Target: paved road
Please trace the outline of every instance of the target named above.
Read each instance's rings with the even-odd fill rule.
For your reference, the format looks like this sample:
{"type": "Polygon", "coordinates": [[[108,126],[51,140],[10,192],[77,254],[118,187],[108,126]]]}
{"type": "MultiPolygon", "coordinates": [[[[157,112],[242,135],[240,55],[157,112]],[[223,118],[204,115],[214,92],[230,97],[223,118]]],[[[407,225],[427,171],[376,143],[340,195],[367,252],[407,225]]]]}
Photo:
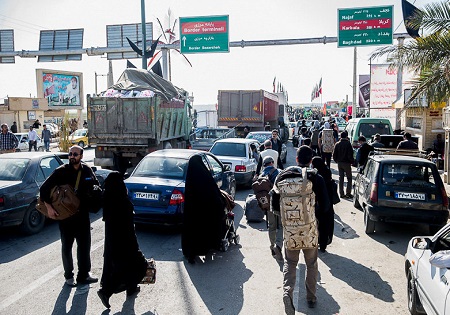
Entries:
{"type": "MultiPolygon", "coordinates": [[[[141,292],[135,297],[126,299],[125,293],[114,295],[110,300],[112,307],[110,312],[105,311],[96,294],[99,284],[71,289],[63,285],[63,274],[61,262],[59,236],[57,224],[49,224],[44,231],[37,235],[29,237],[22,236],[14,229],[0,229],[0,314],[14,315],[25,314],[236,314],[283,314],[281,266],[271,257],[265,223],[248,223],[243,213],[244,199],[251,190],[239,190],[237,194],[236,220],[242,243],[238,246],[232,245],[226,253],[214,252],[192,266],[183,259],[180,247],[180,235],[177,230],[140,227],[136,233],[142,250],[146,256],[156,258],[158,271],[156,284],[143,286],[141,292]]],[[[407,314],[406,281],[404,274],[404,255],[408,241],[412,236],[427,233],[427,228],[422,226],[382,225],[378,232],[368,237],[364,232],[362,212],[354,208],[350,201],[344,200],[336,206],[334,240],[326,252],[319,255],[319,279],[317,308],[312,310],[307,308],[303,286],[304,262],[300,262],[297,273],[299,283],[295,292],[294,303],[299,314],[407,314]]],[[[101,276],[104,228],[100,213],[92,217],[92,273],[101,276]]],[[[288,164],[294,164],[294,148],[288,147],[288,164]]],[[[89,154],[94,151],[87,149],[85,158],[89,160],[89,154]]]]}

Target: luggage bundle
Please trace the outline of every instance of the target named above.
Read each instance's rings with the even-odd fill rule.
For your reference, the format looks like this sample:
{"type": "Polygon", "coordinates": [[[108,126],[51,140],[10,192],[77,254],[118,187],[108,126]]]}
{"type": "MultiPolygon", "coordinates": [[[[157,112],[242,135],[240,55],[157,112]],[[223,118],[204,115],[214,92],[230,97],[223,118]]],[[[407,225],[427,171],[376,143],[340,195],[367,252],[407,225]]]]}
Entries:
{"type": "Polygon", "coordinates": [[[261,222],[264,220],[265,212],[260,209],[256,195],[252,194],[249,194],[246,199],[246,202],[244,207],[244,211],[247,221],[252,222],[261,222]]]}

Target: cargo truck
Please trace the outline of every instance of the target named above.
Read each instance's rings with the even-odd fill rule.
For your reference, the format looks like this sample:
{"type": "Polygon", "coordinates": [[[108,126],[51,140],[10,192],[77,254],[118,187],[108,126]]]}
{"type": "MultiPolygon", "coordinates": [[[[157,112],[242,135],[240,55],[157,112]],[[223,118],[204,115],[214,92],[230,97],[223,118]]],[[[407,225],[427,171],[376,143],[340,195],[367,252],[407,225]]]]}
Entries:
{"type": "Polygon", "coordinates": [[[245,126],[249,127],[251,131],[262,131],[266,129],[271,129],[278,128],[279,106],[278,96],[263,90],[218,90],[218,125],[230,128],[236,128],[236,132],[238,136],[243,136],[245,126]]]}
{"type": "Polygon", "coordinates": [[[147,153],[164,148],[187,148],[189,144],[189,135],[192,131],[192,114],[187,92],[174,86],[169,82],[145,70],[137,69],[126,69],[117,82],[99,97],[87,96],[87,111],[89,130],[89,141],[91,145],[95,145],[95,154],[94,165],[117,170],[124,173],[128,167],[135,166],[147,153]]]}

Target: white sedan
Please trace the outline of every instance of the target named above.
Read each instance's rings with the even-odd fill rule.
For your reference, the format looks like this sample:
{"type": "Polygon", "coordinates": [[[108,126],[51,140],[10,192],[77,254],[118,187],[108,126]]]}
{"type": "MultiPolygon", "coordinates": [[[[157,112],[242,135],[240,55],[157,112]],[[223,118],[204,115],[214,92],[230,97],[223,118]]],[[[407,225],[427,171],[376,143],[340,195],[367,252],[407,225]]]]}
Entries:
{"type": "MultiPolygon", "coordinates": [[[[18,146],[16,150],[17,151],[27,151],[29,150],[28,137],[28,133],[15,133],[15,135],[17,138],[19,142],[18,146]]],[[[40,151],[44,151],[44,143],[42,139],[38,136],[37,143],[37,150],[40,151]]],[[[32,150],[34,150],[33,147],[32,150]]]]}
{"type": "Polygon", "coordinates": [[[425,237],[414,237],[408,244],[407,252],[405,255],[405,270],[407,278],[408,298],[408,309],[412,315],[421,314],[425,312],[429,315],[436,314],[450,314],[450,222],[433,236],[425,237]]]}

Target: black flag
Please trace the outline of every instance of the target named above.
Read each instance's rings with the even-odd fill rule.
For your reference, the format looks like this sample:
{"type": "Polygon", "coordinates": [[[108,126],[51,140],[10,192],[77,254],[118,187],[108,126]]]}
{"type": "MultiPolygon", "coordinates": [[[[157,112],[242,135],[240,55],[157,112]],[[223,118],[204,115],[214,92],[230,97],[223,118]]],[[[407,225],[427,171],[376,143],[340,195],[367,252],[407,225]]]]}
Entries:
{"type": "Polygon", "coordinates": [[[406,29],[408,34],[413,38],[418,38],[420,37],[419,32],[419,28],[413,28],[408,25],[412,17],[416,12],[420,12],[420,10],[416,7],[407,1],[406,0],[402,0],[402,4],[403,18],[406,29]]]}
{"type": "Polygon", "coordinates": [[[152,67],[151,69],[155,74],[161,76],[159,77],[163,77],[162,72],[161,63],[160,65],[160,60],[158,60],[152,67]]]}
{"type": "Polygon", "coordinates": [[[127,62],[127,67],[125,68],[138,68],[132,64],[128,59],[127,62]]]}

